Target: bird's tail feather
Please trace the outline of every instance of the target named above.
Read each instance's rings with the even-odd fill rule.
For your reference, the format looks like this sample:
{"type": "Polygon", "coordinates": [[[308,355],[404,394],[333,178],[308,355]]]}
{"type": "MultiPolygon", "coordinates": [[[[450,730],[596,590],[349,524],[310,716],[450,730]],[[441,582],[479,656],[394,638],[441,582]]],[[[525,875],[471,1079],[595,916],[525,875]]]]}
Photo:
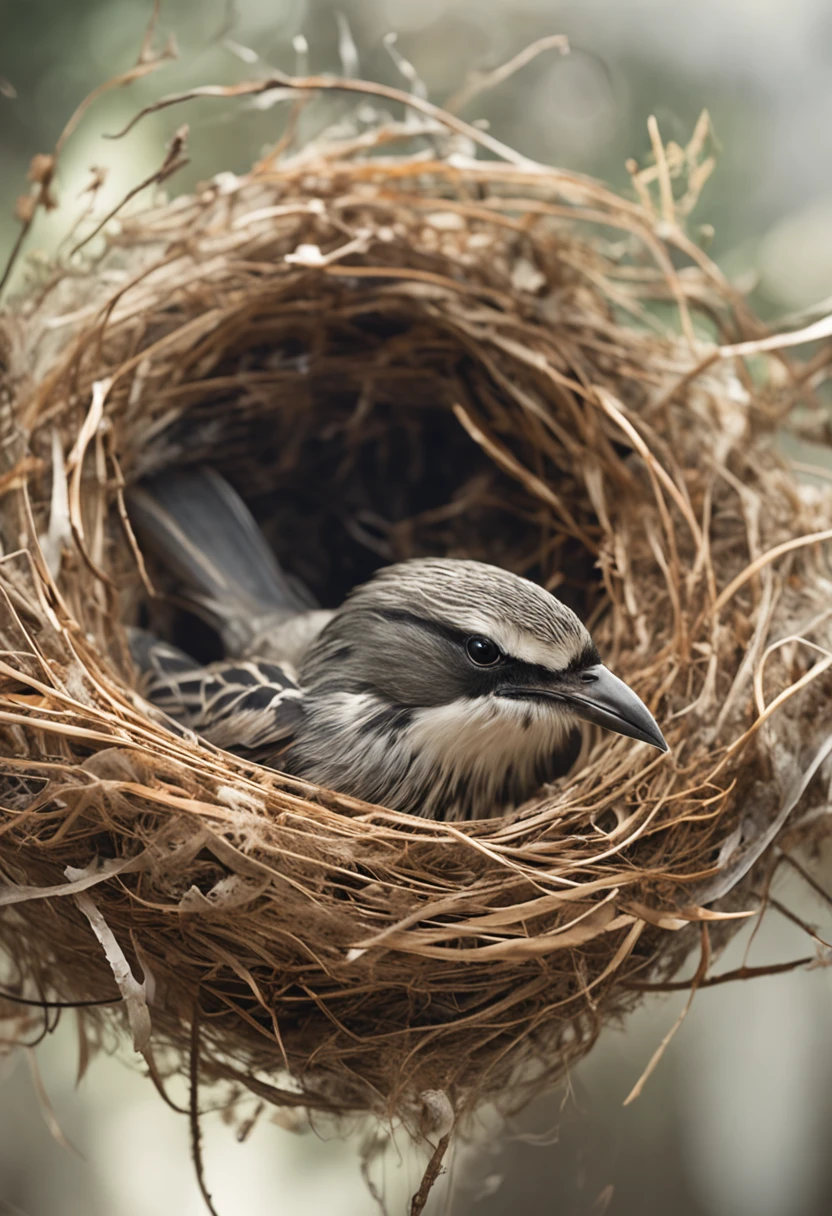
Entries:
{"type": "Polygon", "coordinates": [[[128,495],[129,515],[141,541],[158,556],[180,581],[182,592],[199,613],[219,625],[236,619],[282,612],[289,616],[317,606],[310,594],[281,569],[244,502],[224,478],[211,468],[197,467],[162,474],[132,489],[128,495]]]}

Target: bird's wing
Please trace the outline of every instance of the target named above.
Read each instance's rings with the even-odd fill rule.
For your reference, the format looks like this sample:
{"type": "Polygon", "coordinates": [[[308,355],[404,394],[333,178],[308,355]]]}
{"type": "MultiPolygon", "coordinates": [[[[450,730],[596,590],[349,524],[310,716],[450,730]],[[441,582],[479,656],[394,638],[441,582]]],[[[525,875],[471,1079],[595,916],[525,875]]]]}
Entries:
{"type": "Polygon", "coordinates": [[[166,472],[128,491],[127,499],[129,514],[140,540],[180,581],[180,593],[199,615],[221,631],[228,653],[239,655],[251,645],[251,621],[279,622],[317,607],[316,601],[300,582],[283,571],[244,502],[226,480],[210,467],[195,467],[166,472]]]}
{"type": "Polygon", "coordinates": [[[301,720],[303,712],[301,690],[279,665],[262,661],[250,660],[236,663],[221,662],[203,670],[198,679],[180,685],[186,697],[190,696],[194,705],[191,716],[191,727],[215,745],[230,750],[248,753],[261,752],[290,742],[301,720]]]}
{"type": "Polygon", "coordinates": [[[172,719],[219,747],[243,754],[275,753],[291,742],[303,713],[301,690],[288,672],[278,664],[259,660],[218,662],[201,667],[179,649],[140,630],[129,630],[130,644],[134,660],[141,671],[140,690],[143,696],[172,719]]]}

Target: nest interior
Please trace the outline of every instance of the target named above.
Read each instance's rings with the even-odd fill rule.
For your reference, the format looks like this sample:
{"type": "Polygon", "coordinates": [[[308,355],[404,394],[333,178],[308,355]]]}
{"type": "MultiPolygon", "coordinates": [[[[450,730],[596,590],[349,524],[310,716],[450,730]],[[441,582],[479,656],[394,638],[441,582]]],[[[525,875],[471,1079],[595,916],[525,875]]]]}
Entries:
{"type": "Polygon", "coordinates": [[[367,134],[264,160],[242,179],[223,173],[193,194],[122,218],[98,257],[50,272],[2,317],[2,564],[0,927],[6,992],[65,1001],[118,1001],[82,1012],[90,1043],[124,1013],[159,1085],[176,1070],[286,1104],[330,1111],[431,1112],[426,1096],[442,1090],[456,1114],[487,1098],[518,1103],[562,1073],[636,997],[632,982],[673,972],[696,941],[731,929],[730,912],[754,907],[751,885],[798,800],[805,816],[824,805],[817,771],[828,749],[821,709],[832,690],[816,647],[830,645],[829,568],[822,544],[788,543],[831,527],[830,495],[798,486],[771,444],[798,392],[788,363],[772,359],[753,382],[743,359],[718,358],[715,343],[759,336],[758,324],[713,265],[676,225],[663,235],[649,210],[576,175],[450,153],[435,132],[418,153],[389,154],[395,131],[379,127],[369,156],[367,134]],[[160,572],[144,567],[124,517],[123,486],[150,473],[201,460],[220,468],[246,497],[282,561],[331,606],[381,563],[427,553],[482,558],[539,580],[581,612],[607,661],[650,704],[673,750],[667,760],[613,737],[588,737],[576,770],[512,816],[458,826],[421,821],[309,786],[167,732],[134,694],[122,623],[141,619],[207,658],[217,641],[167,604],[160,572]]]}

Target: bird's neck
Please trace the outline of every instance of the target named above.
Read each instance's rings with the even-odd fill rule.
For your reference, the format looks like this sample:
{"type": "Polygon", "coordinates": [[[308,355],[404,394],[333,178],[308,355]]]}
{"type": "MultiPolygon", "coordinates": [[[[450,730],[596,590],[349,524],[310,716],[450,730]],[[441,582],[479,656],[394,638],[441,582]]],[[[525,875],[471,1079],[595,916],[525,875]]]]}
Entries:
{"type": "Polygon", "coordinates": [[[529,798],[541,785],[567,771],[575,757],[577,740],[572,722],[546,706],[531,705],[494,697],[462,699],[440,706],[413,708],[391,705],[372,693],[329,693],[306,700],[304,725],[286,759],[290,770],[316,782],[366,800],[411,813],[439,819],[460,820],[500,814],[529,798]]]}

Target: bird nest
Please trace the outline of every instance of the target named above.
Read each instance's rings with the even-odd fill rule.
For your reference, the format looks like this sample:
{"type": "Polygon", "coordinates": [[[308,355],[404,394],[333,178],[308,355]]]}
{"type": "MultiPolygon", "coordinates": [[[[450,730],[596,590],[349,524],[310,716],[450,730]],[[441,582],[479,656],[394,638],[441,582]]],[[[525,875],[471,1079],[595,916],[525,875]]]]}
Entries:
{"type": "MultiPolygon", "coordinates": [[[[700,983],[710,950],[756,903],[754,888],[788,819],[817,817],[825,797],[817,774],[829,747],[830,573],[822,542],[832,526],[831,495],[799,485],[772,442],[807,383],[781,355],[760,355],[762,327],[685,230],[674,207],[669,153],[640,176],[638,203],[579,175],[535,165],[413,97],[416,119],[374,121],[269,155],[242,178],[221,172],[192,194],[119,215],[94,257],[50,268],[2,318],[0,517],[2,804],[0,808],[0,932],[9,1018],[21,1002],[80,1003],[88,1043],[125,1017],[158,1085],[175,1073],[272,1102],[322,1111],[396,1113],[434,1133],[484,1099],[518,1104],[587,1053],[601,1029],[701,944],[700,983]],[[242,492],[285,566],[331,606],[382,563],[427,553],[483,559],[540,581],[581,613],[607,662],[651,707],[672,749],[669,758],[614,736],[588,735],[574,770],[514,813],[458,826],[410,817],[281,775],[171,731],[137,693],[123,626],[141,621],[208,658],[216,642],[165,597],[164,574],[143,561],[123,504],[126,485],[192,461],[212,463],[242,492]],[[654,180],[662,187],[663,219],[651,207],[654,180]]],[[[290,90],[334,83],[280,80],[290,90]]]]}

